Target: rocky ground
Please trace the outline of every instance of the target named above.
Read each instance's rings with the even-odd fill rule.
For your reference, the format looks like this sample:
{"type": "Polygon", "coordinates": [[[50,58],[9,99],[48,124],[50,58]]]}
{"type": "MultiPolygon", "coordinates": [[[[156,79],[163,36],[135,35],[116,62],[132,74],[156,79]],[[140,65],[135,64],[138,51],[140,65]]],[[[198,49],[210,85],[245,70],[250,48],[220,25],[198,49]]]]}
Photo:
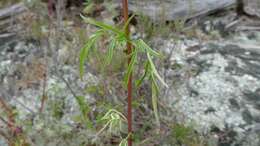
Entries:
{"type": "MultiPolygon", "coordinates": [[[[258,37],[250,38],[247,35],[229,40],[215,41],[201,44],[197,43],[190,46],[185,44],[185,40],[180,49],[173,46],[174,42],[166,42],[166,44],[163,48],[175,49],[175,50],[171,58],[172,62],[172,66],[168,69],[166,74],[169,82],[172,82],[172,87],[165,96],[166,100],[174,109],[183,114],[181,117],[177,115],[177,119],[194,125],[199,132],[206,133],[212,133],[219,138],[219,145],[259,145],[259,141],[258,137],[259,131],[259,111],[258,104],[260,82],[259,81],[259,52],[258,37]],[[239,45],[239,41],[243,41],[243,45],[239,45]],[[254,38],[256,42],[251,42],[254,38]]],[[[256,36],[259,32],[255,32],[256,36]]],[[[194,43],[193,39],[190,43],[194,43]]],[[[189,44],[188,39],[187,44],[189,44]]]]}
{"type": "MultiPolygon", "coordinates": [[[[159,66],[160,72],[170,87],[161,91],[160,98],[160,115],[166,128],[162,130],[161,138],[155,142],[153,141],[146,145],[172,145],[177,143],[165,140],[163,137],[170,139],[177,138],[164,131],[170,130],[166,125],[178,122],[192,128],[202,140],[207,142],[195,143],[199,145],[206,143],[211,146],[259,146],[260,112],[260,32],[256,30],[259,22],[250,17],[238,16],[236,12],[230,10],[196,21],[189,22],[187,28],[192,29],[191,34],[180,30],[171,33],[179,35],[155,36],[149,41],[153,46],[165,54],[166,58],[159,66]],[[197,24],[191,28],[189,23],[197,24]]],[[[42,38],[28,36],[23,33],[0,40],[0,96],[17,111],[17,117],[18,124],[23,124],[23,129],[29,136],[31,142],[38,146],[43,145],[77,145],[93,143],[97,145],[108,145],[106,137],[102,143],[99,139],[94,142],[95,130],[81,128],[79,123],[80,111],[75,99],[78,96],[83,96],[91,107],[90,117],[96,122],[95,117],[96,113],[103,113],[107,108],[99,100],[109,101],[120,106],[124,104],[125,97],[117,97],[125,93],[113,83],[113,87],[106,87],[110,83],[109,79],[105,79],[97,72],[97,68],[89,67],[82,81],[79,77],[78,60],[77,55],[82,45],[79,38],[74,38],[74,32],[81,32],[82,30],[77,31],[77,23],[70,25],[71,21],[61,22],[64,27],[62,35],[73,38],[61,38],[57,47],[57,40],[55,35],[42,38]],[[46,95],[46,101],[41,115],[42,100],[46,95]],[[116,95],[115,91],[123,92],[116,95]],[[91,93],[85,90],[91,88],[91,93]],[[99,88],[100,84],[106,86],[99,88]]],[[[149,107],[143,106],[145,112],[140,113],[146,115],[152,122],[149,107]]],[[[139,112],[135,112],[135,117],[140,118],[139,112]]],[[[50,35],[56,32],[49,29],[50,35]]],[[[137,129],[146,124],[139,124],[140,127],[134,127],[137,129]]],[[[112,22],[108,17],[105,21],[112,22]]],[[[0,146],[4,145],[1,139],[0,146]]],[[[138,32],[134,35],[141,36],[138,32]]],[[[45,30],[47,26],[40,29],[45,30]]]]}

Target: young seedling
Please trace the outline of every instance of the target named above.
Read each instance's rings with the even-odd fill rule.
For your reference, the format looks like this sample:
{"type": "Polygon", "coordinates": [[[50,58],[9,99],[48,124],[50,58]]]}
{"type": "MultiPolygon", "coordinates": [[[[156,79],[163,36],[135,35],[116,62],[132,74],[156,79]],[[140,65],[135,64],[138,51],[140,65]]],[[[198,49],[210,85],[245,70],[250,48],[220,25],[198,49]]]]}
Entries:
{"type": "MultiPolygon", "coordinates": [[[[121,113],[118,111],[114,109],[110,109],[101,119],[101,121],[104,121],[105,123],[103,127],[96,135],[97,136],[98,136],[107,129],[108,129],[109,133],[113,133],[117,134],[121,132],[123,129],[123,125],[126,121],[127,123],[127,118],[121,113]]],[[[127,146],[127,141],[130,134],[128,134],[128,136],[126,138],[122,139],[119,145],[120,146],[127,146]]]]}
{"type": "Polygon", "coordinates": [[[108,128],[110,133],[118,132],[122,131],[123,127],[122,129],[123,123],[127,121],[126,117],[121,113],[118,111],[114,109],[110,109],[101,119],[101,121],[105,121],[106,124],[103,127],[97,134],[97,136],[103,132],[104,130],[108,128]]]}
{"type": "Polygon", "coordinates": [[[132,39],[130,35],[129,24],[134,16],[133,14],[129,19],[128,16],[128,0],[122,0],[124,13],[124,26],[121,28],[93,20],[95,19],[88,18],[81,16],[83,20],[87,23],[95,26],[99,28],[96,32],[92,34],[82,49],[80,53],[80,76],[82,77],[84,74],[84,64],[87,58],[93,56],[89,56],[91,51],[97,51],[97,44],[103,36],[109,38],[109,42],[107,51],[106,56],[106,64],[110,64],[115,53],[115,52],[119,50],[124,52],[125,48],[121,46],[126,46],[127,48],[126,54],[128,59],[128,65],[124,75],[124,85],[127,89],[128,99],[127,97],[128,107],[127,117],[128,127],[128,146],[132,146],[132,142],[131,138],[132,132],[132,74],[134,73],[137,62],[143,66],[145,71],[143,75],[136,81],[136,86],[139,87],[146,78],[151,82],[152,94],[152,102],[154,113],[156,121],[159,126],[159,119],[157,103],[157,98],[159,91],[158,81],[164,85],[164,86],[168,87],[164,80],[160,76],[153,62],[153,58],[157,57],[162,58],[163,56],[154,50],[141,39],[132,39]],[[146,58],[145,62],[141,62],[138,60],[138,56],[144,54],[145,54],[146,58]]]}

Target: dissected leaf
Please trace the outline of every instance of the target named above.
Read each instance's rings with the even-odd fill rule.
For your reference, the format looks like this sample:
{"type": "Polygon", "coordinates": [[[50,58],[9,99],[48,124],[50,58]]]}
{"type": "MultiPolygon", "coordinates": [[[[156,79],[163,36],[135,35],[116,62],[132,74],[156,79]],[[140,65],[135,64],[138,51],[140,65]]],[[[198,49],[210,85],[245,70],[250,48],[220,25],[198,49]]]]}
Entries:
{"type": "Polygon", "coordinates": [[[149,72],[150,68],[149,61],[146,61],[145,66],[145,70],[143,71],[145,71],[143,76],[138,80],[137,79],[136,85],[137,87],[141,87],[140,86],[146,77],[149,76],[149,72]]]}
{"type": "Polygon", "coordinates": [[[161,54],[157,52],[152,49],[150,48],[152,47],[150,47],[141,39],[140,39],[135,42],[137,49],[138,47],[141,51],[146,52],[147,52],[152,56],[159,57],[163,57],[162,56],[161,54]]]}
{"type": "MultiPolygon", "coordinates": [[[[116,27],[93,20],[95,19],[88,18],[81,16],[85,22],[99,27],[101,32],[108,34],[112,38],[107,51],[107,55],[105,59],[106,64],[110,64],[113,58],[114,52],[116,47],[120,47],[125,48],[125,45],[128,43],[132,44],[134,48],[132,52],[126,56],[127,58],[132,57],[128,65],[127,70],[124,77],[124,85],[126,86],[132,73],[133,73],[134,68],[137,61],[137,57],[138,53],[143,52],[141,53],[146,53],[147,59],[144,65],[144,73],[142,77],[138,81],[137,79],[136,85],[139,87],[143,82],[146,77],[150,77],[149,78],[151,82],[152,94],[152,102],[155,118],[157,123],[160,123],[159,119],[158,108],[158,96],[159,90],[157,82],[158,81],[164,85],[164,86],[168,87],[168,86],[159,74],[155,67],[153,61],[153,57],[162,57],[161,54],[154,50],[141,39],[135,40],[131,40],[126,33],[125,30],[128,26],[130,22],[134,17],[134,15],[129,18],[129,19],[124,25],[122,30],[116,27]],[[124,45],[124,47],[121,46],[124,45]]],[[[115,110],[110,110],[100,119],[106,122],[105,126],[97,133],[100,133],[106,129],[113,131],[119,127],[121,128],[122,121],[127,121],[123,114],[115,110]]],[[[84,62],[88,55],[91,48],[92,48],[98,37],[94,37],[96,36],[100,36],[95,34],[93,38],[92,36],[89,41],[81,51],[80,56],[80,73],[82,76],[84,69],[84,62]]],[[[119,146],[123,146],[127,145],[127,138],[120,142],[119,146]]]]}
{"type": "Polygon", "coordinates": [[[98,38],[102,35],[103,35],[104,32],[102,31],[97,31],[96,33],[92,35],[83,48],[82,49],[81,48],[79,61],[80,63],[79,67],[80,71],[80,74],[81,80],[84,74],[84,65],[85,61],[87,58],[90,50],[93,46],[98,38]]]}
{"type": "Polygon", "coordinates": [[[124,139],[120,142],[119,146],[127,146],[128,144],[127,143],[127,139],[124,139]]]}
{"type": "Polygon", "coordinates": [[[132,53],[131,60],[128,66],[126,75],[124,77],[124,83],[126,87],[129,81],[130,76],[133,71],[134,66],[136,62],[137,56],[137,52],[135,49],[132,53]]]}
{"type": "Polygon", "coordinates": [[[153,73],[156,77],[164,86],[168,88],[168,86],[161,77],[157,71],[153,62],[151,58],[151,56],[147,51],[147,57],[150,64],[151,69],[152,71],[152,75],[153,73]]]}
{"type": "Polygon", "coordinates": [[[111,25],[106,24],[95,20],[90,18],[84,17],[82,14],[81,16],[85,22],[96,26],[101,28],[107,31],[111,31],[119,35],[125,35],[124,32],[117,28],[111,25]]]}
{"type": "Polygon", "coordinates": [[[105,126],[99,131],[97,135],[98,135],[104,131],[105,129],[109,129],[107,130],[112,133],[116,131],[116,130],[120,130],[121,132],[122,128],[122,123],[127,121],[126,117],[121,113],[118,111],[114,109],[111,109],[100,119],[106,122],[105,126]]]}
{"type": "Polygon", "coordinates": [[[159,89],[157,85],[153,75],[151,75],[152,89],[152,101],[153,109],[156,121],[157,124],[160,125],[159,115],[158,108],[158,100],[157,96],[158,98],[159,89]]]}
{"type": "Polygon", "coordinates": [[[113,56],[114,50],[117,44],[116,40],[114,39],[112,39],[110,45],[109,43],[108,54],[106,59],[106,63],[107,65],[111,63],[113,56]]]}
{"type": "Polygon", "coordinates": [[[80,72],[80,76],[82,79],[84,72],[84,65],[86,58],[87,58],[90,47],[90,44],[86,44],[81,50],[80,52],[80,56],[79,60],[80,64],[79,66],[80,72]]]}

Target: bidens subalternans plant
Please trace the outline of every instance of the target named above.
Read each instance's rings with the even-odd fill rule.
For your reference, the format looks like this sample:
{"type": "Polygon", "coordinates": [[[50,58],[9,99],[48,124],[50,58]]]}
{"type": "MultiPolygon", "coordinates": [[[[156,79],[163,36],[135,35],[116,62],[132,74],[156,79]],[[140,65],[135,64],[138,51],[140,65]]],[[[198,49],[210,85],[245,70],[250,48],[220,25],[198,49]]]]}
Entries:
{"type": "MultiPolygon", "coordinates": [[[[113,55],[116,55],[115,51],[124,51],[126,45],[131,43],[131,52],[126,53],[126,57],[129,58],[128,65],[123,78],[124,83],[124,87],[127,87],[130,79],[135,70],[136,66],[141,64],[144,68],[144,73],[139,79],[135,80],[136,86],[139,87],[145,79],[148,79],[151,83],[152,95],[152,99],[151,97],[155,117],[158,124],[159,124],[159,119],[157,103],[157,97],[159,92],[158,81],[165,86],[168,87],[167,85],[161,77],[156,69],[155,65],[152,58],[158,57],[159,58],[164,57],[154,50],[141,39],[132,39],[127,32],[128,26],[134,15],[132,15],[125,23],[122,29],[115,26],[110,25],[99,22],[92,19],[81,16],[86,23],[93,25],[99,28],[96,32],[91,35],[85,45],[82,49],[80,53],[80,76],[82,77],[84,73],[84,64],[87,58],[92,56],[89,55],[91,51],[97,51],[97,44],[103,36],[104,37],[109,38],[109,44],[107,45],[106,56],[106,64],[110,64],[113,60],[113,55]],[[138,60],[138,56],[145,54],[146,57],[145,61],[138,60]]],[[[128,122],[128,127],[131,126],[128,122]]],[[[130,135],[132,133],[127,133],[130,135]]]]}

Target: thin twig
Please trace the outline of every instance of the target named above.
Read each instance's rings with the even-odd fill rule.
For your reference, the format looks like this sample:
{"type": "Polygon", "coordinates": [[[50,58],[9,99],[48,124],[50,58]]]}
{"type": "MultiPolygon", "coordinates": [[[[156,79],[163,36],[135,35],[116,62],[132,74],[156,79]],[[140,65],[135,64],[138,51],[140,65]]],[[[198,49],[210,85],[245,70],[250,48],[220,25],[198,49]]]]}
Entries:
{"type": "Polygon", "coordinates": [[[75,98],[77,98],[78,97],[76,93],[74,92],[69,83],[63,76],[64,75],[59,74],[57,70],[56,69],[56,73],[59,78],[65,83],[67,87],[70,91],[71,93],[74,97],[75,98]]]}
{"type": "Polygon", "coordinates": [[[238,26],[236,30],[239,31],[259,31],[260,29],[260,27],[258,26],[239,26],[239,28],[238,26]]]}
{"type": "Polygon", "coordinates": [[[0,119],[4,124],[8,125],[12,125],[14,124],[10,123],[2,117],[0,115],[0,119]]]}
{"type": "Polygon", "coordinates": [[[10,142],[12,138],[8,137],[4,132],[0,130],[0,135],[6,139],[8,143],[10,142]]]}
{"type": "Polygon", "coordinates": [[[44,108],[44,104],[47,98],[46,91],[47,77],[47,71],[45,71],[44,75],[43,86],[42,97],[41,101],[40,114],[42,112],[44,108]]]}
{"type": "Polygon", "coordinates": [[[17,99],[15,98],[13,98],[15,102],[19,104],[25,109],[34,115],[35,115],[35,112],[31,109],[28,107],[23,103],[17,99]]]}
{"type": "MultiPolygon", "coordinates": [[[[25,109],[33,114],[35,114],[35,112],[23,103],[16,98],[13,98],[12,95],[8,94],[10,93],[4,92],[5,93],[1,96],[5,96],[7,99],[11,99],[12,98],[15,102],[19,104],[25,109]]],[[[0,96],[0,105],[2,105],[6,111],[7,109],[9,113],[13,111],[8,107],[8,106],[4,100],[4,98],[0,96]]],[[[27,97],[22,93],[22,95],[25,99],[27,97]]],[[[2,88],[4,88],[3,86],[2,88]]]]}

